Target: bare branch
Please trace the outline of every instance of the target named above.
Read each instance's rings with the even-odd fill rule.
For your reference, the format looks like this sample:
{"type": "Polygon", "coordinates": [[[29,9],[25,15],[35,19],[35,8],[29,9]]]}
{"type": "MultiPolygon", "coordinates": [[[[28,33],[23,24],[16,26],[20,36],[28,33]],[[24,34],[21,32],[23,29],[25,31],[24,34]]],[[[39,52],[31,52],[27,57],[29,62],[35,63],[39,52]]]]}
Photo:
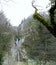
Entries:
{"type": "Polygon", "coordinates": [[[38,20],[45,26],[46,26],[47,29],[51,32],[54,37],[56,37],[56,22],[54,20],[54,12],[56,9],[56,0],[55,1],[55,5],[51,7],[49,11],[50,13],[50,22],[52,24],[47,23],[49,22],[48,20],[44,20],[46,19],[42,17],[44,16],[42,16],[36,11],[38,10],[34,5],[34,0],[32,3],[33,8],[35,9],[35,14],[34,12],[33,18],[37,19],[38,20]]]}
{"type": "Polygon", "coordinates": [[[32,2],[32,6],[35,10],[36,12],[38,10],[34,4],[35,1],[33,0],[32,2]]]}

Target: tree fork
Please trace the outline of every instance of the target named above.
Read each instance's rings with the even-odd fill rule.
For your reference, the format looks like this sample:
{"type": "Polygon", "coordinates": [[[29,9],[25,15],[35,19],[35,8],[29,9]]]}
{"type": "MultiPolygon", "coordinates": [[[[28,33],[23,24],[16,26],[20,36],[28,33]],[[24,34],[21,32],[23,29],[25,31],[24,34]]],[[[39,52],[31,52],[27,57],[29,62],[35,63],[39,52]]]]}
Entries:
{"type": "Polygon", "coordinates": [[[55,38],[56,36],[56,24],[54,20],[54,12],[56,8],[56,0],[55,0],[55,4],[52,8],[51,6],[49,13],[50,11],[50,23],[51,23],[50,25],[46,19],[45,21],[45,18],[39,14],[36,10],[39,10],[33,5],[34,3],[33,1],[32,5],[35,10],[35,13],[33,14],[33,18],[39,20],[45,27],[46,25],[46,27],[55,38]]]}

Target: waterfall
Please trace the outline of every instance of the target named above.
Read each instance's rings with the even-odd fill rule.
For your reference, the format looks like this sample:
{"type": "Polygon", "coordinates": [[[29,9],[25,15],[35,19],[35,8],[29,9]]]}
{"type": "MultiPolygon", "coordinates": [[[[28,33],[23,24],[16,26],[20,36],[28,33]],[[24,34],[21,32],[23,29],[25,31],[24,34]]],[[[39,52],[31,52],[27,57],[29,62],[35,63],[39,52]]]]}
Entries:
{"type": "Polygon", "coordinates": [[[15,42],[16,44],[17,49],[18,49],[19,43],[18,37],[15,42]]]}
{"type": "Polygon", "coordinates": [[[22,58],[21,50],[21,46],[24,41],[24,39],[19,39],[17,38],[15,42],[17,51],[16,61],[21,61],[23,57],[22,58]]]}

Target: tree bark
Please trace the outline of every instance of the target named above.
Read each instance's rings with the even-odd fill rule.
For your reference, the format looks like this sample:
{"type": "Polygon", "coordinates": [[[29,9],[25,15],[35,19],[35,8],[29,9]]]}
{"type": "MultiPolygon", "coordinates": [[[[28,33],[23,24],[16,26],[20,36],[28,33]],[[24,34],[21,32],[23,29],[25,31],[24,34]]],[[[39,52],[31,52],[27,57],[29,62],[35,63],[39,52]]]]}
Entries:
{"type": "Polygon", "coordinates": [[[56,8],[56,0],[55,1],[55,5],[51,7],[49,13],[50,11],[50,23],[49,25],[48,20],[45,19],[45,18],[35,11],[34,15],[33,13],[33,18],[39,20],[45,27],[46,25],[46,27],[55,38],[56,36],[56,22],[54,20],[54,12],[56,8]]]}
{"type": "Polygon", "coordinates": [[[38,13],[34,13],[33,16],[33,18],[39,20],[45,27],[46,25],[46,27],[54,36],[55,38],[56,36],[56,29],[54,29],[52,25],[48,23],[48,20],[47,20],[42,16],[38,13]]]}

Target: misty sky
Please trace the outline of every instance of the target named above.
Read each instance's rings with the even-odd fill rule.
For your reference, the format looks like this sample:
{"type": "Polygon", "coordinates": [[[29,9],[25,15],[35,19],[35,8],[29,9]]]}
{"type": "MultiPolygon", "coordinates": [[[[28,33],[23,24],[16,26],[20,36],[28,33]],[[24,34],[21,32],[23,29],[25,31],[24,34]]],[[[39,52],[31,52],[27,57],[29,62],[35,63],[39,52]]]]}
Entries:
{"type": "MultiPolygon", "coordinates": [[[[34,13],[34,9],[31,4],[32,0],[14,0],[7,2],[5,2],[2,0],[1,4],[2,2],[2,5],[0,5],[0,10],[1,8],[4,12],[7,18],[10,19],[10,23],[14,26],[18,26],[24,18],[26,18],[32,14],[34,13]]],[[[37,0],[36,4],[37,2],[37,5],[39,5],[41,10],[42,8],[45,12],[46,8],[46,4],[47,6],[49,2],[49,0],[37,0]]],[[[6,0],[6,1],[7,1],[8,0],[6,0]]]]}

